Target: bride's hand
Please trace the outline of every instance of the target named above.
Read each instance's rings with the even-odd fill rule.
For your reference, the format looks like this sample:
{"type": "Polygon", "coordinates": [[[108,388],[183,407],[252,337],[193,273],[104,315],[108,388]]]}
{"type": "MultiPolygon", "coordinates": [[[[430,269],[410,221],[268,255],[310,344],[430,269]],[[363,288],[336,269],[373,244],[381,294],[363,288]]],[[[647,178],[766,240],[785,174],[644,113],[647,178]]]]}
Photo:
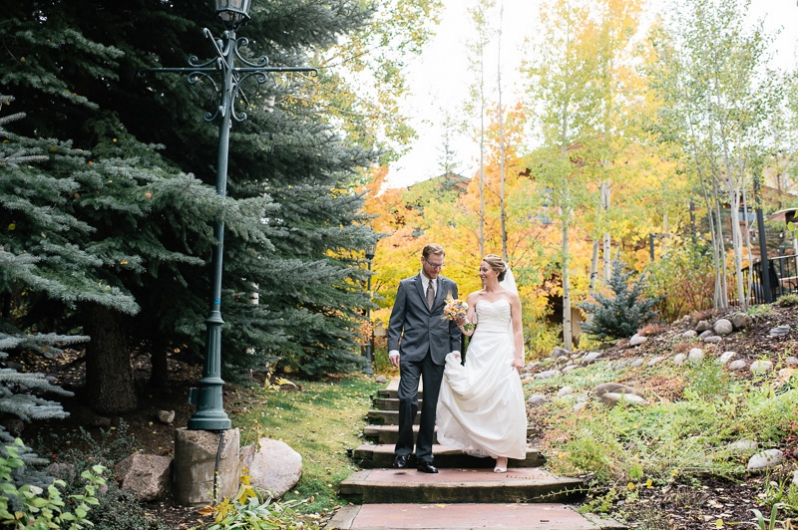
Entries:
{"type": "Polygon", "coordinates": [[[523,360],[515,358],[512,363],[512,367],[515,368],[519,373],[521,370],[524,366],[523,360]]]}

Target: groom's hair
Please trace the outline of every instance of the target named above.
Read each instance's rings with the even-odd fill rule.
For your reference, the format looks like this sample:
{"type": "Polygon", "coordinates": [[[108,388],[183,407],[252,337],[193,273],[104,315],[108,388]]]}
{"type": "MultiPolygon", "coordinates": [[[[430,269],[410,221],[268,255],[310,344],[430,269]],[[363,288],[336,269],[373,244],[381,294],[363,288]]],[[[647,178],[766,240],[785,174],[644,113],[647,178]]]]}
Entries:
{"type": "Polygon", "coordinates": [[[499,273],[498,278],[497,278],[499,282],[503,281],[506,275],[506,272],[508,268],[507,265],[501,257],[495,254],[488,254],[482,260],[489,265],[491,269],[499,273]]]}
{"type": "Polygon", "coordinates": [[[422,255],[424,258],[428,258],[431,254],[444,256],[445,254],[443,247],[441,245],[433,243],[429,243],[423,248],[422,255]]]}

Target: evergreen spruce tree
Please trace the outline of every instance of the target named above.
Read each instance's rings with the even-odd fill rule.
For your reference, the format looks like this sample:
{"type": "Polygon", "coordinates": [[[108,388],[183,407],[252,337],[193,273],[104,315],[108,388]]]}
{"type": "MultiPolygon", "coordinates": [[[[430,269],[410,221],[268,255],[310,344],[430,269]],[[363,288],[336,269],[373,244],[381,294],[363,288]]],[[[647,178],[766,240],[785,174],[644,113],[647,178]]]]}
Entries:
{"type": "Polygon", "coordinates": [[[643,298],[646,286],[646,278],[644,273],[634,282],[628,281],[634,272],[625,270],[624,265],[620,260],[614,260],[612,273],[609,283],[615,296],[611,298],[596,292],[591,293],[596,302],[584,302],[577,305],[593,317],[589,322],[582,325],[582,331],[601,340],[630,337],[644,324],[654,318],[658,314],[651,309],[657,304],[660,298],[643,298]]]}
{"type": "MultiPolygon", "coordinates": [[[[5,126],[24,117],[24,112],[0,116],[0,253],[0,363],[6,362],[10,354],[24,351],[53,358],[63,353],[60,346],[88,341],[89,337],[78,335],[64,335],[43,332],[40,326],[21,326],[19,321],[25,310],[39,298],[45,299],[56,305],[72,307],[79,301],[115,306],[127,311],[136,309],[132,299],[111,286],[98,284],[91,272],[99,266],[99,261],[87,251],[72,243],[70,237],[76,235],[85,237],[92,229],[65,211],[65,206],[78,188],[78,183],[70,177],[59,177],[40,169],[53,158],[68,166],[77,157],[73,150],[57,141],[25,138],[9,133],[5,126]]],[[[21,373],[11,366],[0,366],[0,420],[14,415],[23,422],[67,416],[60,403],[39,397],[33,391],[64,396],[73,394],[48,381],[42,373],[21,373]]],[[[0,442],[13,442],[15,433],[9,433],[4,425],[0,423],[0,442]]],[[[27,449],[22,456],[23,461],[30,463],[42,462],[27,449]]],[[[0,96],[0,110],[14,99],[9,96],[0,96]]]]}
{"type": "MultiPolygon", "coordinates": [[[[226,373],[262,367],[278,358],[286,365],[313,375],[350,369],[359,365],[356,329],[367,299],[363,292],[365,272],[358,250],[375,238],[360,214],[360,199],[351,191],[361,168],[369,164],[373,153],[340,136],[327,117],[323,102],[309,104],[302,96],[315,81],[302,76],[280,76],[263,85],[244,86],[248,120],[233,127],[227,199],[214,196],[217,129],[200,118],[215,105],[203,88],[176,76],[136,77],[142,67],[184,65],[189,54],[210,57],[214,53],[201,28],[219,28],[210,3],[181,0],[164,4],[140,1],[115,3],[87,0],[53,3],[24,0],[7,7],[0,30],[7,52],[0,57],[0,87],[24,93],[29,119],[14,126],[18,134],[69,139],[77,167],[69,173],[78,184],[66,210],[90,228],[73,242],[101,265],[88,277],[133,299],[138,312],[87,300],[77,300],[73,310],[43,298],[13,306],[25,325],[67,330],[79,326],[92,338],[86,353],[91,405],[109,414],[136,406],[129,366],[129,352],[141,347],[153,352],[153,383],[166,384],[166,351],[176,349],[202,355],[209,302],[213,218],[221,217],[226,224],[223,312],[223,359],[226,373]],[[253,292],[259,293],[259,305],[248,303],[253,292]]],[[[246,53],[269,56],[272,65],[301,66],[341,37],[365,25],[373,10],[357,0],[337,0],[322,4],[306,0],[253,5],[252,21],[238,33],[252,39],[246,53]]]]}

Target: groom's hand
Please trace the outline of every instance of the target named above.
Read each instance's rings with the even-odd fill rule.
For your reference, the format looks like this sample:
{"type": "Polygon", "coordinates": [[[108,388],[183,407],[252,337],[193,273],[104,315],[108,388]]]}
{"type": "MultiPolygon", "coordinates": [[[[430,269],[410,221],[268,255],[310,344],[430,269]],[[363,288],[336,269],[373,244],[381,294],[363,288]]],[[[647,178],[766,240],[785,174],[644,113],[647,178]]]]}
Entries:
{"type": "Polygon", "coordinates": [[[391,364],[394,368],[399,368],[400,366],[400,356],[399,352],[394,351],[389,353],[389,360],[391,364]]]}

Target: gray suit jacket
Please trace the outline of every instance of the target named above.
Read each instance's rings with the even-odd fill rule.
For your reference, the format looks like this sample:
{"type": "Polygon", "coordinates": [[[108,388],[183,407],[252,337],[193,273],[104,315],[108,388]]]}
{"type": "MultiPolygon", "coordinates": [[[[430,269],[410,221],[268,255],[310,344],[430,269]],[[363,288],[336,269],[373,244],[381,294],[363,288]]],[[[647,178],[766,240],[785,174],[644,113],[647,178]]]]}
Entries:
{"type": "Polygon", "coordinates": [[[444,365],[446,355],[452,351],[459,351],[461,346],[461,333],[455,322],[442,319],[446,296],[450,293],[454,299],[458,297],[457,284],[451,280],[442,276],[438,277],[438,287],[432,311],[427,306],[420,273],[400,282],[395,303],[392,310],[388,330],[388,350],[399,350],[402,360],[421,361],[429,350],[435,364],[444,365]]]}

